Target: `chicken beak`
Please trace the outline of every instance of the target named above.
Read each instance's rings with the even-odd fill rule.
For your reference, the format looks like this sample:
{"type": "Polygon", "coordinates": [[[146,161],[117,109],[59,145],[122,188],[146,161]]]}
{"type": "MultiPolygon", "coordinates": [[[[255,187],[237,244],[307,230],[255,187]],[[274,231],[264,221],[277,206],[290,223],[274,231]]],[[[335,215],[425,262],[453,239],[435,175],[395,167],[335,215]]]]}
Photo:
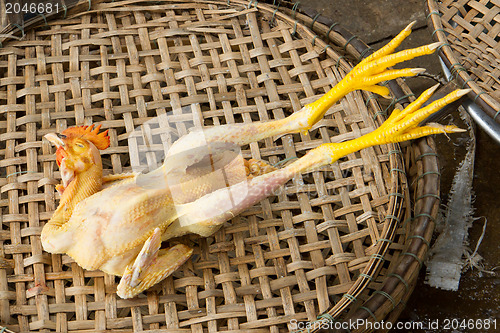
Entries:
{"type": "Polygon", "coordinates": [[[67,137],[63,135],[56,133],[51,133],[47,134],[43,137],[45,138],[58,148],[63,147],[64,147],[64,143],[63,139],[67,137]]]}

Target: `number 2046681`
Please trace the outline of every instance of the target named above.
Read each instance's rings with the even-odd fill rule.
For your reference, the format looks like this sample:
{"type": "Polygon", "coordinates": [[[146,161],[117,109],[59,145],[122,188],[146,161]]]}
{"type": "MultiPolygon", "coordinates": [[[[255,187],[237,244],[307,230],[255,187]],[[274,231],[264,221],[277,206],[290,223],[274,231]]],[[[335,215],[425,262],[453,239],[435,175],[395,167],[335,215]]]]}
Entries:
{"type": "Polygon", "coordinates": [[[473,329],[483,331],[485,332],[490,330],[497,331],[497,319],[445,319],[443,322],[443,329],[447,330],[451,330],[464,329],[471,330],[473,329]]]}
{"type": "Polygon", "coordinates": [[[60,6],[58,3],[44,2],[40,2],[26,3],[22,4],[20,3],[16,3],[6,2],[5,9],[7,14],[16,14],[20,13],[27,14],[50,14],[59,12],[60,6]]]}

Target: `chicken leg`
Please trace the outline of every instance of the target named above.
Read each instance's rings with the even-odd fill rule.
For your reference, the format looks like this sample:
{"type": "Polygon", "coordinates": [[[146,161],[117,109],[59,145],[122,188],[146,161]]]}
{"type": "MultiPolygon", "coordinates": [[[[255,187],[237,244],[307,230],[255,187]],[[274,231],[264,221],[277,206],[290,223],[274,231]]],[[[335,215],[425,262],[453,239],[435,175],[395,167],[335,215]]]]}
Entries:
{"type": "MultiPolygon", "coordinates": [[[[221,151],[226,149],[225,144],[243,145],[261,140],[265,138],[304,131],[309,129],[322,118],[329,108],[350,92],[360,89],[368,90],[383,96],[389,96],[389,89],[377,84],[381,82],[401,77],[407,77],[416,75],[424,71],[424,69],[409,69],[387,70],[387,68],[396,64],[419,56],[431,54],[442,43],[436,43],[391,54],[411,32],[413,23],[409,25],[384,47],[362,61],[356,66],[337,84],[328,92],[318,100],[305,106],[299,111],[285,118],[267,122],[255,122],[243,124],[231,124],[200,129],[192,132],[180,138],[170,149],[162,167],[165,174],[172,172],[183,172],[188,166],[196,163],[205,156],[202,152],[202,147],[217,143],[213,148],[220,147],[221,151]]],[[[210,150],[214,154],[214,149],[210,150]]]]}
{"type": "Polygon", "coordinates": [[[404,110],[396,110],[379,128],[372,132],[353,140],[339,143],[325,143],[310,151],[306,155],[284,168],[256,177],[244,182],[212,192],[191,203],[177,207],[180,218],[168,227],[163,236],[165,240],[173,230],[177,235],[183,231],[197,233],[204,237],[213,233],[220,225],[273,193],[279,187],[298,174],[330,164],[342,157],[364,148],[377,145],[400,142],[438,133],[451,133],[464,131],[453,125],[448,126],[432,123],[418,128],[418,124],[431,114],[439,110],[444,106],[458,99],[471,90],[457,90],[423,108],[419,108],[430,98],[437,85],[427,90],[404,110]]]}

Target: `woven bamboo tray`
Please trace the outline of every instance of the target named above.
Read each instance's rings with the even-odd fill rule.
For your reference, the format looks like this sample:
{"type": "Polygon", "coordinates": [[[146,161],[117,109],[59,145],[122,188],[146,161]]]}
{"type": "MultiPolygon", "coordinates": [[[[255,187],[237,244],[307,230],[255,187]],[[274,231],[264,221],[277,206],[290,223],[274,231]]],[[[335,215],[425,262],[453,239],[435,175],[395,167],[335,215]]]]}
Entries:
{"type": "Polygon", "coordinates": [[[437,40],[445,43],[439,53],[452,75],[456,78],[459,85],[473,90],[470,95],[474,102],[478,105],[491,117],[500,124],[500,73],[500,24],[499,20],[500,4],[496,1],[483,1],[463,0],[457,1],[447,0],[443,1],[427,0],[426,7],[428,14],[429,25],[433,28],[433,37],[437,40]]]}
{"type": "MultiPolygon", "coordinates": [[[[281,193],[264,201],[227,223],[217,234],[210,238],[189,237],[197,254],[168,279],[133,300],[122,300],[115,295],[118,279],[98,271],[86,272],[68,257],[43,253],[39,238],[41,229],[56,207],[55,184],[60,182],[52,147],[41,139],[44,134],[78,124],[98,123],[110,130],[111,147],[102,153],[106,173],[131,171],[130,161],[140,153],[141,145],[130,145],[129,135],[137,126],[167,113],[165,148],[193,123],[210,125],[281,118],[319,97],[350,71],[349,55],[359,56],[355,39],[338,32],[339,26],[329,30],[330,44],[325,43],[296,12],[289,15],[275,6],[237,1],[125,1],[103,2],[93,1],[89,11],[81,12],[25,30],[23,39],[7,41],[0,50],[0,208],[2,212],[1,254],[5,264],[0,270],[0,321],[12,331],[156,331],[164,329],[181,332],[209,330],[286,331],[294,328],[290,321],[326,319],[367,318],[371,320],[396,319],[413,285],[431,233],[438,203],[439,177],[432,139],[421,140],[403,151],[396,145],[374,147],[349,156],[322,170],[295,178],[281,193]],[[410,217],[409,187],[405,170],[409,172],[415,200],[415,218],[410,217]]],[[[307,135],[293,135],[243,147],[244,156],[263,159],[275,164],[297,156],[320,144],[354,138],[380,125],[384,112],[370,93],[356,92],[347,96],[307,135]]],[[[397,99],[411,94],[404,89],[397,99]]]]}

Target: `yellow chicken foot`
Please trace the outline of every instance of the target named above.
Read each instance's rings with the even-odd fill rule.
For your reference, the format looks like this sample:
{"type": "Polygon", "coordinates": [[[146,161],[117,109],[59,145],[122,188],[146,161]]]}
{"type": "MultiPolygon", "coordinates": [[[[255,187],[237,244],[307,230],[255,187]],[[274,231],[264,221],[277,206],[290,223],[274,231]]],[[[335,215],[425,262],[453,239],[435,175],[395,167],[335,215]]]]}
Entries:
{"type": "Polygon", "coordinates": [[[451,103],[466,94],[470,92],[470,89],[456,90],[442,98],[421,109],[418,108],[425,103],[430,97],[437,86],[434,86],[427,90],[417,99],[402,111],[397,110],[378,128],[372,132],[356,139],[340,143],[326,143],[310,151],[302,158],[291,165],[289,172],[293,173],[302,172],[320,167],[334,162],[340,158],[349,154],[368,147],[383,144],[401,142],[427,136],[433,134],[463,132],[464,130],[452,125],[448,126],[444,126],[440,124],[430,123],[425,126],[419,127],[417,126],[431,114],[438,111],[446,105],[451,103]]]}
{"type": "Polygon", "coordinates": [[[376,85],[381,82],[401,77],[414,76],[424,71],[424,69],[413,69],[387,70],[387,68],[396,64],[419,56],[433,53],[441,43],[436,43],[391,54],[411,32],[412,23],[407,27],[385,46],[358,64],[337,84],[328,92],[318,100],[305,106],[299,111],[285,118],[268,122],[256,122],[245,124],[231,124],[206,128],[192,132],[176,141],[167,154],[163,172],[167,173],[173,170],[179,170],[197,162],[205,156],[199,148],[215,143],[219,146],[211,147],[211,153],[227,149],[224,144],[242,145],[261,140],[269,137],[308,130],[324,116],[328,109],[348,93],[360,89],[368,90],[384,96],[389,96],[388,88],[376,85]]]}
{"type": "Polygon", "coordinates": [[[191,248],[183,244],[178,244],[166,250],[160,250],[162,231],[156,227],[153,233],[144,244],[141,251],[132,265],[127,266],[123,275],[117,288],[117,294],[123,298],[130,298],[147,289],[156,284],[171,274],[181,266],[191,255],[193,251],[191,248]]]}
{"type": "Polygon", "coordinates": [[[378,83],[400,77],[414,76],[426,70],[418,68],[414,69],[386,70],[387,68],[422,55],[432,54],[442,43],[435,43],[408,50],[404,50],[394,54],[391,54],[403,41],[411,32],[411,28],[415,22],[412,22],[392,40],[382,48],[363,60],[357,65],[345,76],[343,80],[321,98],[303,108],[307,110],[308,115],[307,120],[311,126],[321,119],[329,108],[337,101],[348,93],[358,89],[367,90],[383,96],[388,97],[390,93],[388,88],[377,85],[378,83]]]}

